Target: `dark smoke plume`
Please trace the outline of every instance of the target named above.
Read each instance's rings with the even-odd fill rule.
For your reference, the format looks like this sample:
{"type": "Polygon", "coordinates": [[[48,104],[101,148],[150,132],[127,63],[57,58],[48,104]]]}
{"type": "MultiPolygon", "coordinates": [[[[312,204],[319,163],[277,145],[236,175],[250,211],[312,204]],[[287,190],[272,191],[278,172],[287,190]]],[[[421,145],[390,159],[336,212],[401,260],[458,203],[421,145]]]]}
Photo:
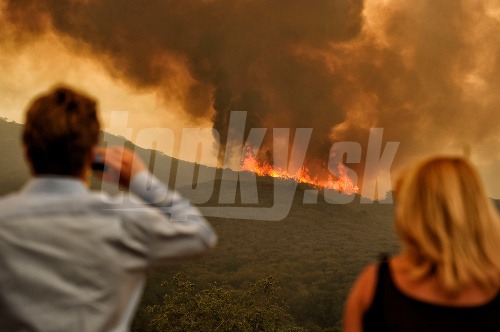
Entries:
{"type": "Polygon", "coordinates": [[[111,72],[139,88],[155,88],[167,95],[175,92],[174,72],[176,65],[185,65],[193,81],[188,91],[181,92],[185,112],[194,118],[211,116],[223,144],[227,136],[228,117],[231,111],[248,111],[247,127],[308,127],[314,130],[306,161],[313,168],[323,166],[333,141],[358,141],[365,145],[370,127],[384,127],[384,139],[401,142],[396,164],[413,156],[468,145],[486,156],[492,152],[489,146],[499,142],[498,134],[500,95],[500,21],[489,12],[486,1],[452,0],[392,1],[385,5],[371,6],[371,21],[367,21],[362,0],[265,1],[261,0],[160,0],[143,2],[131,0],[79,0],[70,1],[48,0],[5,1],[5,16],[26,36],[35,36],[51,29],[68,37],[92,57],[102,58],[111,72]]]}

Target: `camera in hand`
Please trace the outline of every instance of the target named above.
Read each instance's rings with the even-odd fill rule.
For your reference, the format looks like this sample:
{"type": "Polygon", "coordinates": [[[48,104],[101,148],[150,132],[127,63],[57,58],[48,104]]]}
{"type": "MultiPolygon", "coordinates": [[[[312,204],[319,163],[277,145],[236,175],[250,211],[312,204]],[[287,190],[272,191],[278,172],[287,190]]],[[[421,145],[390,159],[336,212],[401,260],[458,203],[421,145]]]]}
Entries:
{"type": "Polygon", "coordinates": [[[107,168],[104,162],[104,156],[101,154],[97,153],[96,155],[95,153],[94,159],[91,166],[92,170],[97,171],[106,171],[107,168]]]}

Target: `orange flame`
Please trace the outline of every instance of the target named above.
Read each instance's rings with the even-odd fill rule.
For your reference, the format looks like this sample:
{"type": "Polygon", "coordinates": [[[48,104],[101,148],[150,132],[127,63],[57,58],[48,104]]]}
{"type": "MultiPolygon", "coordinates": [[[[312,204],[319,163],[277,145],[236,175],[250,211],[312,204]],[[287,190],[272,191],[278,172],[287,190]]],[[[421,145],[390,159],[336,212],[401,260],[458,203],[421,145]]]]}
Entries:
{"type": "Polygon", "coordinates": [[[338,180],[334,180],[332,175],[328,176],[327,180],[321,180],[316,177],[311,177],[309,169],[305,166],[303,166],[294,174],[290,174],[285,170],[277,168],[277,169],[274,168],[266,162],[259,162],[251,151],[251,149],[247,149],[244,158],[241,162],[241,170],[252,172],[260,176],[268,176],[285,179],[292,179],[299,183],[305,183],[317,188],[329,189],[333,189],[346,194],[354,194],[358,193],[358,188],[348,176],[346,167],[342,163],[338,163],[338,172],[340,176],[338,180]]]}

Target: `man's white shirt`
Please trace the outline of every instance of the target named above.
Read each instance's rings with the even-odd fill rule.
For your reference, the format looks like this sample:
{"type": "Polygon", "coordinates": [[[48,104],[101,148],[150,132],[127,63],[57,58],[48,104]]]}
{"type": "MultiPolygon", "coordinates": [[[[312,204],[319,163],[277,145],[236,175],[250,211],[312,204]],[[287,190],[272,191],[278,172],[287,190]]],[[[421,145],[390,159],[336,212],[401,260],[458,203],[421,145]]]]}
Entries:
{"type": "Polygon", "coordinates": [[[127,331],[142,293],[146,269],[156,265],[163,265],[201,255],[216,245],[217,237],[212,228],[192,204],[144,170],[131,180],[130,191],[135,195],[126,195],[121,199],[105,196],[99,192],[89,190],[79,179],[52,176],[38,177],[31,180],[18,192],[0,199],[0,331],[127,331]]]}

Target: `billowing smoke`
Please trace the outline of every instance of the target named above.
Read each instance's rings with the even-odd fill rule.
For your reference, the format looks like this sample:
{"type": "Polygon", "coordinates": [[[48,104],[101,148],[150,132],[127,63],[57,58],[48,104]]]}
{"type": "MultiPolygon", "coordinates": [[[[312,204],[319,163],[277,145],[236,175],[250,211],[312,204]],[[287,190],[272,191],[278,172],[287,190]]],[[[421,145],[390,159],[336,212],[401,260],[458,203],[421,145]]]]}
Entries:
{"type": "MultiPolygon", "coordinates": [[[[131,0],[79,0],[69,1],[47,0],[5,1],[5,15],[25,39],[52,29],[65,36],[85,53],[106,63],[110,72],[139,88],[155,88],[166,96],[175,95],[181,100],[185,111],[191,117],[212,117],[213,127],[219,131],[222,144],[226,141],[230,111],[248,111],[247,128],[266,127],[313,128],[313,136],[308,148],[307,163],[313,170],[322,167],[327,158],[333,141],[357,141],[365,146],[370,127],[384,127],[384,140],[401,142],[395,165],[416,155],[460,149],[468,145],[479,158],[497,156],[500,96],[500,20],[493,2],[478,0],[369,1],[355,0],[266,1],[262,0],[160,0],[143,2],[131,0]],[[176,83],[180,79],[187,80],[189,89],[180,92],[176,83]],[[184,74],[179,76],[179,68],[185,68],[184,74]]],[[[267,137],[261,158],[271,147],[267,137]]]]}

